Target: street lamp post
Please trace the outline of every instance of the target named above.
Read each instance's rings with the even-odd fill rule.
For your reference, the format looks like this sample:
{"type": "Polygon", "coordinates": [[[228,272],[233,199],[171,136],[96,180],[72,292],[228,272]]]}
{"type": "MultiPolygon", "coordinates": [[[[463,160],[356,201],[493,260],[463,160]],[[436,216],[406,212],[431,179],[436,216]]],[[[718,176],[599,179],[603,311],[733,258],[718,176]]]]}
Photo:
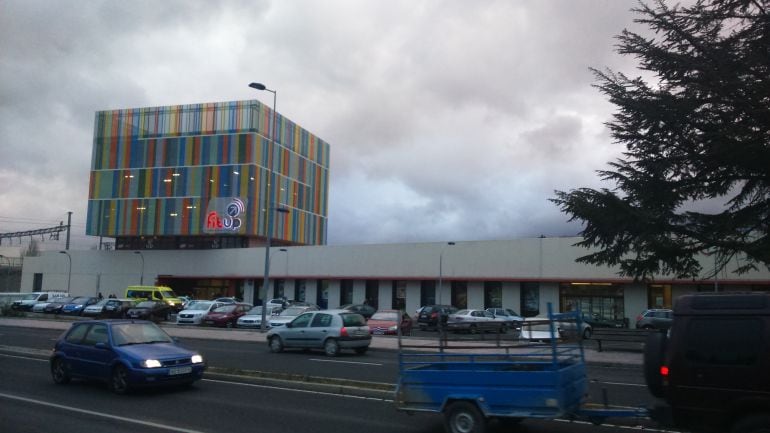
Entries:
{"type": "MultiPolygon", "coordinates": [[[[442,306],[443,290],[443,256],[444,248],[443,246],[440,253],[439,262],[439,300],[438,304],[442,306]]],[[[445,245],[451,246],[455,245],[455,242],[449,242],[445,245]]]]}
{"type": "Polygon", "coordinates": [[[59,253],[64,254],[68,257],[69,262],[68,275],[67,292],[69,295],[70,289],[71,278],[72,262],[71,255],[66,251],[59,251],[59,253]]]}
{"type": "Polygon", "coordinates": [[[145,263],[143,255],[141,251],[134,251],[134,254],[138,254],[140,256],[141,260],[141,267],[140,282],[140,286],[143,286],[144,266],[145,263]]]}
{"type": "Polygon", "coordinates": [[[270,251],[273,226],[273,210],[284,212],[289,212],[285,209],[274,208],[272,201],[273,192],[273,154],[276,141],[277,115],[276,111],[277,91],[269,89],[262,83],[251,82],[249,87],[262,91],[267,91],[273,93],[272,126],[272,130],[268,160],[268,174],[267,197],[265,201],[267,216],[267,224],[265,248],[264,275],[262,288],[263,292],[262,301],[262,309],[260,330],[264,332],[266,329],[266,305],[268,298],[270,258],[270,251]]]}

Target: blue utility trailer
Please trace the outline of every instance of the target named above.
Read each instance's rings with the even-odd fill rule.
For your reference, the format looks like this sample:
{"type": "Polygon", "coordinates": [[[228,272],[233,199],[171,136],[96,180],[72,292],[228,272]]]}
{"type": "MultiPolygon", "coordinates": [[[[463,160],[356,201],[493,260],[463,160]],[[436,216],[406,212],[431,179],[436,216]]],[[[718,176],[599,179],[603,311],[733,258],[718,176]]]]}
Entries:
{"type": "Polygon", "coordinates": [[[547,320],[527,322],[524,326],[540,326],[550,331],[550,337],[537,342],[506,338],[465,339],[450,341],[442,332],[434,345],[416,344],[408,345],[399,340],[399,361],[400,371],[395,400],[397,409],[410,412],[424,411],[443,413],[446,431],[454,433],[483,433],[490,419],[511,424],[517,423],[526,418],[582,418],[597,423],[608,417],[645,416],[645,410],[587,409],[582,407],[588,391],[585,360],[580,332],[569,332],[580,329],[580,312],[554,313],[549,303],[547,320]]]}

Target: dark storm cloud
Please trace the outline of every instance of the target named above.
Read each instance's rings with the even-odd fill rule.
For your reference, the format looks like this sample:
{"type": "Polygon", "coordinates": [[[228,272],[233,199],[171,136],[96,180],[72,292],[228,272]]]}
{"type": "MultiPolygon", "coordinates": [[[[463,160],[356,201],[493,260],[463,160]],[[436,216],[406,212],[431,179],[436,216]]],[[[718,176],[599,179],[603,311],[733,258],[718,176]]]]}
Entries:
{"type": "Polygon", "coordinates": [[[58,221],[71,209],[78,224],[84,225],[94,112],[105,109],[257,98],[269,104],[271,96],[248,89],[246,83],[259,80],[278,90],[278,110],[332,145],[329,227],[329,243],[359,243],[502,238],[575,233],[579,230],[547,200],[555,190],[598,184],[594,171],[619,154],[603,127],[613,108],[591,85],[590,67],[630,70],[634,61],[614,54],[612,37],[631,24],[633,1],[351,1],[204,1],[60,2],[13,0],[0,3],[0,182],[15,182],[18,187],[1,192],[0,232],[27,229],[6,224],[2,217],[25,218],[22,209],[35,208],[36,218],[58,221]]]}

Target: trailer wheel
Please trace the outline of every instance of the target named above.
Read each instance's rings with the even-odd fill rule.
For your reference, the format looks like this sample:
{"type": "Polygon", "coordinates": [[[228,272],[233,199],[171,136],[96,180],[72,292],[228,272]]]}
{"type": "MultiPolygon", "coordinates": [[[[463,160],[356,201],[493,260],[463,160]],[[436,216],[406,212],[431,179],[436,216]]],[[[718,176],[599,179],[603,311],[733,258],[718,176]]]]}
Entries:
{"type": "Polygon", "coordinates": [[[486,425],[487,421],[475,404],[467,401],[457,401],[452,403],[444,410],[445,431],[453,433],[484,433],[486,430],[486,425]]]}

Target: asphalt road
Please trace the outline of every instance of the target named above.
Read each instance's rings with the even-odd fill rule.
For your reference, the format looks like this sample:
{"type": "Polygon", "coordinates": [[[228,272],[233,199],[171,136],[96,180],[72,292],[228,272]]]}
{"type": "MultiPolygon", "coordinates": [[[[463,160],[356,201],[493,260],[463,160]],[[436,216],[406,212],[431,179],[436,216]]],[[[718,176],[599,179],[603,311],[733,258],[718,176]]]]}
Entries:
{"type": "MultiPolygon", "coordinates": [[[[140,431],[168,430],[178,418],[165,419],[165,411],[192,417],[194,424],[184,426],[185,431],[211,431],[207,422],[195,419],[199,413],[209,413],[214,417],[229,417],[233,410],[241,411],[248,420],[257,419],[250,415],[271,408],[275,409],[270,419],[287,415],[291,407],[296,406],[307,412],[306,422],[319,423],[319,429],[284,430],[289,431],[347,431],[345,426],[361,426],[348,420],[339,429],[335,423],[323,424],[330,413],[344,420],[351,407],[347,400],[353,398],[298,389],[292,386],[266,387],[258,384],[207,379],[200,382],[195,391],[173,390],[140,393],[126,397],[113,396],[103,385],[78,383],[67,387],[52,386],[44,355],[62,331],[49,329],[16,327],[0,327],[0,400],[0,431],[50,431],[45,426],[49,420],[28,429],[18,430],[4,428],[7,419],[28,419],[30,404],[41,406],[34,414],[64,412],[69,414],[64,422],[85,422],[97,432],[104,419],[126,424],[135,432],[134,413],[146,414],[148,419],[163,415],[157,422],[163,427],[143,426],[140,431]],[[101,404],[101,399],[121,407],[119,411],[104,409],[106,416],[94,416],[87,411],[91,404],[101,404]],[[124,398],[139,405],[126,411],[122,409],[124,398]],[[11,374],[9,366],[26,364],[30,367],[11,374]],[[203,403],[195,399],[203,392],[215,394],[203,403]],[[55,406],[63,401],[67,403],[67,408],[55,406]],[[325,405],[315,404],[320,395],[325,405]],[[218,412],[207,412],[221,404],[218,412]],[[62,388],[72,388],[78,391],[63,391],[62,388]],[[24,349],[30,349],[30,355],[23,354],[24,349]],[[323,406],[334,402],[340,406],[323,406]],[[283,402],[274,408],[272,403],[283,402]],[[266,398],[271,404],[263,405],[266,398]],[[12,347],[14,352],[2,348],[12,347]],[[95,396],[97,403],[90,403],[95,396]]],[[[305,353],[297,351],[274,354],[268,351],[265,343],[222,340],[184,338],[181,343],[203,353],[209,365],[216,368],[299,374],[322,377],[370,381],[395,384],[398,369],[396,351],[372,349],[364,356],[348,354],[329,359],[320,352],[305,353]]],[[[601,403],[606,396],[608,402],[616,406],[633,407],[647,406],[654,401],[644,385],[641,369],[637,366],[589,366],[590,390],[589,402],[601,403]]],[[[405,414],[395,411],[391,401],[380,399],[352,399],[358,403],[366,402],[365,407],[357,408],[354,413],[367,421],[366,431],[442,431],[440,417],[426,414],[403,418],[405,414]],[[380,430],[379,421],[395,423],[380,430]],[[381,413],[390,413],[382,419],[381,413]]],[[[540,425],[548,426],[544,431],[560,432],[603,431],[621,431],[612,427],[584,430],[591,427],[579,423],[527,420],[519,432],[537,432],[540,425]]],[[[615,420],[626,431],[638,429],[635,425],[651,426],[647,420],[615,420]]],[[[286,423],[270,424],[270,431],[283,431],[286,423]]],[[[239,431],[242,426],[237,423],[228,429],[239,431]]],[[[87,431],[80,428],[68,429],[61,431],[87,431]]],[[[266,426],[260,417],[259,431],[266,426]]],[[[9,420],[7,427],[15,425],[9,420]]]]}

